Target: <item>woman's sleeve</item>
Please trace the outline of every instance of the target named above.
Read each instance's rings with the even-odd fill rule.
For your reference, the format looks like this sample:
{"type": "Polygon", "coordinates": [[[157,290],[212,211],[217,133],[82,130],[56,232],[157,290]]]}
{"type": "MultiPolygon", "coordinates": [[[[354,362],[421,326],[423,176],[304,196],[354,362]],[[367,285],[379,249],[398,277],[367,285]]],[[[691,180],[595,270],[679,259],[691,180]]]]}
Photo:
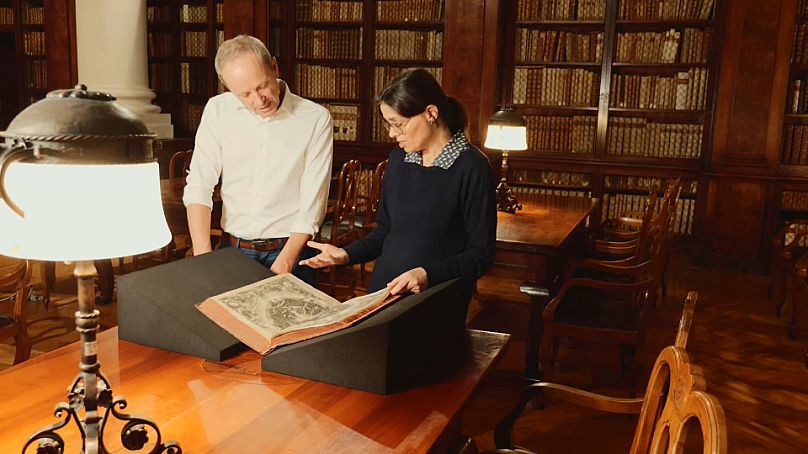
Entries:
{"type": "MultiPolygon", "coordinates": [[[[464,228],[468,240],[463,252],[453,257],[424,266],[429,279],[429,285],[433,285],[453,279],[458,277],[475,280],[482,276],[493,265],[496,236],[496,224],[497,220],[495,190],[490,166],[486,159],[479,159],[470,170],[461,193],[461,199],[464,228]]],[[[467,151],[479,152],[472,149],[467,151]]]]}

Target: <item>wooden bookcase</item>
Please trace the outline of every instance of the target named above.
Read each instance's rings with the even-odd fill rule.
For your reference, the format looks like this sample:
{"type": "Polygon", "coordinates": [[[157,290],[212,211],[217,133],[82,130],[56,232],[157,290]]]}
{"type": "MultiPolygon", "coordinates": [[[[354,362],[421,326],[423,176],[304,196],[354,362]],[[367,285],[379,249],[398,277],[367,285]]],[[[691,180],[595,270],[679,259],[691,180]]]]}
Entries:
{"type": "Polygon", "coordinates": [[[59,88],[69,88],[77,82],[77,72],[75,58],[75,14],[74,3],[61,0],[0,0],[0,65],[2,72],[0,79],[0,130],[5,129],[12,118],[24,108],[45,96],[47,91],[59,88]]]}
{"type": "Polygon", "coordinates": [[[602,198],[602,216],[612,216],[624,209],[639,209],[650,188],[671,176],[684,175],[687,182],[676,216],[676,233],[688,236],[696,232],[699,179],[707,166],[711,140],[717,48],[714,14],[718,0],[681,0],[661,2],[649,0],[507,0],[516,14],[504,22],[501,54],[506,70],[500,80],[501,105],[512,105],[525,116],[528,127],[528,151],[512,153],[512,179],[516,184],[553,192],[566,190],[602,198]]]}
{"type": "Polygon", "coordinates": [[[214,69],[215,50],[224,39],[224,0],[148,0],[147,8],[149,84],[156,94],[155,104],[159,105],[163,111],[171,114],[175,129],[175,136],[179,138],[192,138],[196,132],[205,104],[209,98],[223,90],[214,69]]]}
{"type": "Polygon", "coordinates": [[[278,59],[282,75],[295,93],[324,105],[331,111],[334,122],[335,144],[338,154],[344,152],[373,162],[385,158],[377,151],[390,149],[390,142],[377,114],[374,98],[389,81],[407,68],[424,67],[441,81],[443,69],[444,0],[369,0],[361,1],[275,0],[270,2],[270,50],[278,59]]]}

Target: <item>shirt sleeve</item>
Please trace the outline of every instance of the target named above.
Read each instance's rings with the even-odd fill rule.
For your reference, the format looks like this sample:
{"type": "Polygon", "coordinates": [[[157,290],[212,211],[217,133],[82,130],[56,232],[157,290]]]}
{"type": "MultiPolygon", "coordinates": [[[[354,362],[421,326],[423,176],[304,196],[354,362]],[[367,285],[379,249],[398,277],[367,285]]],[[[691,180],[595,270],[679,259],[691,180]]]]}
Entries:
{"type": "Polygon", "coordinates": [[[222,167],[221,146],[214,132],[214,128],[217,121],[214,103],[210,100],[204,109],[195,138],[195,144],[184,191],[183,202],[186,207],[191,204],[200,204],[212,209],[213,205],[212,196],[215,185],[218,183],[222,167]]]}
{"type": "MultiPolygon", "coordinates": [[[[458,277],[475,280],[482,276],[493,265],[496,236],[496,224],[497,220],[495,190],[490,165],[483,159],[479,159],[470,170],[461,193],[464,229],[468,239],[464,250],[458,255],[424,266],[429,279],[429,285],[435,285],[458,277]]],[[[480,152],[472,148],[464,152],[480,152]]]]}
{"type": "Polygon", "coordinates": [[[300,182],[300,206],[297,217],[292,226],[291,232],[307,234],[314,236],[317,232],[324,219],[327,203],[333,153],[333,124],[330,113],[326,110],[314,129],[314,133],[309,146],[306,151],[305,166],[300,182]]]}

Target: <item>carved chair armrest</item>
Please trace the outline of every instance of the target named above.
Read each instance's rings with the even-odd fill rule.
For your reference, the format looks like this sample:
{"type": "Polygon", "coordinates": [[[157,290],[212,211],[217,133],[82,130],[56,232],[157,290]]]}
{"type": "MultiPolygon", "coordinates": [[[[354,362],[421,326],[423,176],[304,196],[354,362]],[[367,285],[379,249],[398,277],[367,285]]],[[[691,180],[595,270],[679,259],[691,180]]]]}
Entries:
{"type": "Polygon", "coordinates": [[[496,448],[515,449],[516,447],[513,441],[513,426],[529,403],[534,399],[540,399],[539,409],[544,407],[544,399],[548,397],[554,397],[577,405],[612,413],[625,414],[640,414],[644,399],[640,398],[616,398],[589,392],[563,385],[541,382],[529,385],[522,392],[519,400],[513,410],[501,420],[495,428],[494,437],[496,448]]]}
{"type": "Polygon", "coordinates": [[[570,278],[578,271],[582,269],[587,269],[601,271],[621,275],[631,275],[635,276],[641,273],[647,272],[654,263],[654,260],[647,260],[639,264],[633,264],[633,257],[627,259],[612,261],[592,259],[587,258],[572,260],[565,270],[565,277],[570,278]]]}
{"type": "Polygon", "coordinates": [[[600,253],[621,254],[631,254],[636,252],[638,244],[638,240],[631,240],[624,243],[618,242],[613,242],[601,240],[596,240],[592,245],[595,251],[600,253]]]}

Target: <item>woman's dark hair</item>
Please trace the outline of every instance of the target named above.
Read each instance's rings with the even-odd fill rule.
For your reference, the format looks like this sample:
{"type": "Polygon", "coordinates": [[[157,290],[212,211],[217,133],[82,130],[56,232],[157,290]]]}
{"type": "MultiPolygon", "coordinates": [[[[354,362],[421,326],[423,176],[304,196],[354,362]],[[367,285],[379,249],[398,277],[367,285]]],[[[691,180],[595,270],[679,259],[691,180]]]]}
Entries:
{"type": "Polygon", "coordinates": [[[467,123],[467,117],[463,108],[456,99],[447,96],[434,77],[427,71],[423,69],[415,69],[406,71],[394,78],[378,96],[377,101],[385,103],[401,115],[405,117],[411,117],[423,113],[430,104],[436,105],[439,112],[439,121],[444,121],[452,134],[465,130],[467,123]]]}

